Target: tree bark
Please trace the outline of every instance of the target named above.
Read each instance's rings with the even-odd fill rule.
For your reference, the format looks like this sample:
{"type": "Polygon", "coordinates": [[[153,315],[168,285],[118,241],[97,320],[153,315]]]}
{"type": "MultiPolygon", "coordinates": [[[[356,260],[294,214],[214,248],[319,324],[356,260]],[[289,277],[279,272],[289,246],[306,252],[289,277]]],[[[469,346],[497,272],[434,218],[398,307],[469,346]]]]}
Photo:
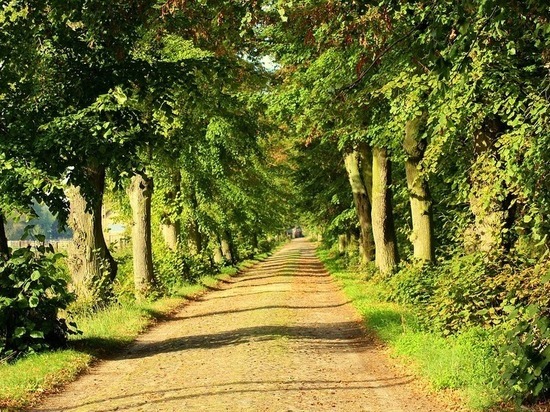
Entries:
{"type": "Polygon", "coordinates": [[[188,243],[189,253],[192,255],[197,255],[201,253],[202,249],[202,238],[196,220],[193,219],[188,222],[188,243]]]}
{"type": "Polygon", "coordinates": [[[181,233],[181,227],[179,221],[173,221],[169,218],[165,218],[161,226],[162,233],[165,244],[168,248],[175,251],[178,247],[179,238],[181,233]]]}
{"type": "Polygon", "coordinates": [[[148,296],[154,285],[151,233],[151,200],[153,192],[153,180],[144,174],[137,174],[132,177],[128,192],[133,217],[132,232],[132,242],[135,295],[138,300],[148,296]]]}
{"type": "Polygon", "coordinates": [[[251,243],[253,250],[254,253],[257,253],[259,248],[259,244],[258,235],[255,231],[251,236],[251,243]]]}
{"type": "Polygon", "coordinates": [[[474,134],[474,151],[476,158],[471,170],[470,177],[471,189],[469,198],[470,202],[470,208],[474,216],[474,228],[470,231],[471,239],[464,239],[471,244],[465,248],[480,251],[492,256],[502,256],[507,248],[512,245],[505,245],[505,237],[503,232],[512,211],[508,210],[510,206],[505,204],[509,194],[499,166],[499,159],[495,144],[504,129],[504,125],[497,119],[487,119],[480,130],[474,134]]]}
{"type": "Polygon", "coordinates": [[[367,194],[368,199],[370,203],[372,210],[372,196],[373,174],[373,155],[371,147],[367,144],[363,142],[358,144],[357,149],[360,155],[360,170],[363,183],[364,183],[367,194]]]}
{"type": "Polygon", "coordinates": [[[398,263],[398,251],[393,217],[392,194],[390,187],[391,181],[391,162],[385,148],[373,148],[373,163],[372,208],[372,222],[376,253],[375,254],[375,261],[377,266],[381,273],[387,274],[393,271],[398,263]]]}
{"type": "Polygon", "coordinates": [[[5,230],[5,218],[3,214],[0,209],[0,259],[6,261],[10,258],[10,253],[9,249],[8,242],[5,230]]]}
{"type": "Polygon", "coordinates": [[[221,241],[219,237],[216,237],[216,241],[214,247],[214,254],[213,259],[216,264],[222,264],[224,261],[224,257],[221,246],[221,241]]]}
{"type": "MultiPolygon", "coordinates": [[[[161,218],[161,229],[165,245],[172,250],[177,250],[181,232],[181,225],[179,220],[173,216],[173,212],[169,211],[171,208],[163,211],[161,218]]],[[[176,168],[172,173],[172,180],[171,184],[172,186],[171,190],[167,191],[164,197],[164,206],[168,208],[173,205],[177,198],[177,197],[181,190],[181,172],[176,168]]]]}
{"type": "Polygon", "coordinates": [[[192,213],[187,224],[188,238],[188,247],[190,255],[196,255],[201,253],[203,248],[202,243],[202,237],[197,219],[196,218],[196,212],[198,205],[195,190],[192,188],[190,191],[190,202],[192,213]]]}
{"type": "Polygon", "coordinates": [[[117,263],[113,258],[106,244],[103,232],[102,221],[102,209],[105,180],[105,169],[97,166],[86,166],[85,172],[91,191],[92,201],[88,201],[83,195],[80,187],[70,187],[67,194],[70,200],[70,209],[69,224],[73,230],[73,241],[68,251],[69,257],[67,262],[72,275],[72,282],[79,300],[96,307],[100,307],[112,299],[112,284],[117,272],[117,263]]]}
{"type": "Polygon", "coordinates": [[[415,258],[423,261],[432,262],[434,258],[433,224],[432,201],[427,180],[421,175],[420,163],[423,159],[427,143],[424,139],[419,139],[419,133],[424,118],[420,116],[406,123],[403,147],[407,157],[405,163],[405,167],[411,212],[412,222],[412,229],[411,240],[413,244],[413,254],[415,258]]]}
{"type": "Polygon", "coordinates": [[[225,230],[222,232],[221,243],[221,248],[223,256],[229,263],[234,263],[236,258],[233,245],[232,236],[229,230],[225,230]]]}
{"type": "Polygon", "coordinates": [[[371,207],[371,202],[368,194],[369,192],[363,178],[361,165],[362,159],[361,153],[356,148],[352,152],[348,153],[344,156],[344,162],[349,181],[352,191],[356,212],[358,218],[360,229],[360,254],[364,263],[373,260],[374,256],[374,244],[372,232],[371,207]]]}
{"type": "Polygon", "coordinates": [[[344,255],[346,251],[347,247],[347,235],[345,234],[340,234],[338,237],[338,251],[340,255],[344,255]]]}

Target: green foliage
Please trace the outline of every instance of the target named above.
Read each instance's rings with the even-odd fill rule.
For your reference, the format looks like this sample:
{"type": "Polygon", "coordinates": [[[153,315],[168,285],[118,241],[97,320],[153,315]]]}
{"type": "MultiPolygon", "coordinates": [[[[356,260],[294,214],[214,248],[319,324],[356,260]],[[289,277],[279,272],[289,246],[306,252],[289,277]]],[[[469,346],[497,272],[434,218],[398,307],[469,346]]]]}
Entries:
{"type": "Polygon", "coordinates": [[[478,330],[487,335],[487,346],[495,360],[486,372],[494,386],[494,392],[503,399],[514,400],[519,403],[526,400],[533,400],[547,393],[550,364],[550,314],[547,307],[550,303],[548,278],[548,261],[534,265],[514,263],[497,267],[480,253],[453,258],[438,265],[407,265],[386,282],[391,289],[389,298],[410,305],[418,317],[422,328],[432,333],[445,335],[450,339],[458,339],[474,330],[478,330]]]}
{"type": "Polygon", "coordinates": [[[434,294],[438,280],[439,272],[438,268],[432,264],[419,261],[420,262],[404,263],[398,272],[388,280],[391,292],[388,298],[395,301],[403,304],[416,305],[425,305],[430,301],[434,294]]]}
{"type": "Polygon", "coordinates": [[[499,304],[498,296],[500,290],[488,287],[490,280],[494,273],[481,254],[470,255],[454,257],[436,269],[439,273],[435,283],[433,295],[424,308],[426,324],[433,330],[449,334],[455,333],[465,328],[477,325],[488,326],[495,322],[496,314],[499,304]]]}
{"type": "Polygon", "coordinates": [[[190,256],[179,250],[174,251],[167,249],[163,249],[161,253],[155,252],[154,257],[155,277],[159,284],[158,286],[165,291],[172,292],[184,284],[191,283],[197,283],[201,277],[218,272],[217,268],[213,266],[209,258],[206,254],[190,256]]]}
{"type": "Polygon", "coordinates": [[[494,273],[482,254],[474,254],[463,256],[456,256],[438,265],[419,262],[404,264],[400,271],[388,280],[391,291],[388,298],[401,303],[412,305],[429,330],[446,335],[454,334],[466,328],[477,326],[487,326],[498,323],[500,289],[495,287],[494,273]]]}
{"type": "Polygon", "coordinates": [[[501,285],[502,292],[502,323],[499,327],[500,339],[497,346],[500,361],[496,371],[501,377],[498,382],[502,395],[506,398],[518,401],[527,400],[531,401],[541,396],[548,394],[550,370],[550,313],[548,309],[550,305],[550,262],[546,261],[531,265],[527,265],[513,271],[509,269],[502,272],[496,277],[495,282],[501,285]]]}
{"type": "Polygon", "coordinates": [[[498,382],[501,392],[505,398],[518,401],[533,400],[548,393],[550,386],[550,314],[547,307],[542,308],[535,304],[527,306],[508,305],[504,307],[506,314],[506,319],[501,329],[503,334],[498,349],[500,362],[499,367],[495,372],[501,374],[498,382]]]}
{"type": "Polygon", "coordinates": [[[132,251],[129,246],[122,248],[118,248],[113,255],[118,265],[116,278],[113,284],[113,292],[118,302],[134,301],[134,290],[133,267],[132,251]]]}
{"type": "Polygon", "coordinates": [[[65,308],[75,297],[66,290],[66,282],[61,278],[58,267],[57,262],[61,255],[53,253],[53,249],[44,246],[40,246],[34,249],[24,248],[15,250],[9,260],[0,264],[0,357],[7,359],[13,359],[24,354],[38,352],[48,348],[57,348],[62,346],[66,343],[67,335],[75,332],[74,325],[68,324],[65,320],[58,317],[58,311],[65,308]]]}

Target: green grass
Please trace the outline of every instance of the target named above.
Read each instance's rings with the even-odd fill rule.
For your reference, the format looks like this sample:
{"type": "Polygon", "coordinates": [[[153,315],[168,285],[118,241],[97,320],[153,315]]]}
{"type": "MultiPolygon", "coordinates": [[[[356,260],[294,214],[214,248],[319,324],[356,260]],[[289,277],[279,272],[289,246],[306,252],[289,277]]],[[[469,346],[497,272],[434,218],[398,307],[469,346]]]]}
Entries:
{"type": "Polygon", "coordinates": [[[361,273],[346,269],[330,251],[319,250],[318,255],[328,270],[338,281],[346,294],[363,318],[366,327],[391,349],[393,355],[408,363],[415,373],[427,380],[434,389],[447,389],[455,391],[468,407],[475,410],[486,410],[500,400],[491,384],[493,373],[491,362],[493,355],[491,344],[491,337],[487,331],[473,329],[455,337],[445,337],[422,331],[416,318],[407,307],[385,301],[384,297],[388,292],[387,286],[382,282],[374,280],[366,280],[361,273]]]}
{"type": "Polygon", "coordinates": [[[175,297],[163,298],[153,302],[124,302],[118,305],[114,305],[96,313],[78,316],[74,319],[83,335],[71,336],[69,349],[32,355],[22,359],[13,364],[0,364],[0,409],[17,409],[30,406],[38,400],[43,393],[72,381],[95,360],[109,354],[114,353],[131,342],[154,322],[170,314],[188,298],[198,295],[216,286],[221,279],[226,279],[251,266],[268,256],[264,253],[253,260],[243,261],[236,267],[225,267],[220,274],[202,277],[198,283],[182,285],[175,293],[175,297]]]}
{"type": "Polygon", "coordinates": [[[92,356],[86,353],[73,350],[65,350],[29,356],[12,365],[0,364],[0,408],[20,408],[27,405],[44,391],[66,382],[72,381],[92,360],[92,356]]]}

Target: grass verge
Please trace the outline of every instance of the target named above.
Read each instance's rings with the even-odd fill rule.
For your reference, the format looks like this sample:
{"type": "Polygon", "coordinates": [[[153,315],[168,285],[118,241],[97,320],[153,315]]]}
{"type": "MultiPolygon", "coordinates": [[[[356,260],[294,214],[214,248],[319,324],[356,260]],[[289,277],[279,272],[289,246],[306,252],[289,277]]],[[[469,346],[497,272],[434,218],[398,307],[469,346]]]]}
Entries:
{"type": "Polygon", "coordinates": [[[68,349],[31,355],[12,364],[0,364],[0,410],[11,410],[24,408],[36,403],[45,392],[50,392],[63,385],[72,381],[94,361],[107,355],[114,353],[130,343],[157,320],[167,316],[188,299],[213,289],[220,280],[226,279],[266,258],[268,254],[255,256],[255,259],[243,261],[235,267],[224,268],[220,274],[202,277],[199,283],[184,285],[176,291],[175,297],[162,298],[156,301],[143,303],[127,302],[112,306],[91,315],[78,316],[75,320],[83,334],[71,337],[68,349]]]}
{"type": "Polygon", "coordinates": [[[472,329],[457,336],[445,337],[422,331],[416,318],[408,308],[385,300],[388,290],[384,283],[366,279],[361,274],[345,268],[340,258],[328,250],[318,250],[317,254],[329,272],[340,284],[347,296],[361,315],[368,330],[372,332],[391,349],[392,354],[406,361],[414,371],[428,381],[434,389],[445,389],[452,390],[468,408],[475,410],[486,410],[500,400],[491,384],[494,371],[491,361],[494,356],[491,343],[492,338],[487,331],[480,329],[472,329]]]}

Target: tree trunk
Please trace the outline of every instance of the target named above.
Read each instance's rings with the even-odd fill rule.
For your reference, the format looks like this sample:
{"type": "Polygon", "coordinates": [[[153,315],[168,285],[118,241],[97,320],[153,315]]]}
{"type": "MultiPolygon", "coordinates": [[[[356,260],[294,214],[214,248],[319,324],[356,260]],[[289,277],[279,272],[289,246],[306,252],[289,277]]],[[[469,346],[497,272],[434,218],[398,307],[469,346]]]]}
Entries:
{"type": "Polygon", "coordinates": [[[197,255],[201,253],[202,249],[202,238],[199,229],[198,225],[195,219],[192,218],[188,223],[188,243],[189,253],[192,255],[197,255]]]}
{"type": "Polygon", "coordinates": [[[2,212],[0,210],[0,259],[6,261],[10,258],[10,253],[9,249],[8,242],[5,230],[5,218],[2,212]]]}
{"type": "Polygon", "coordinates": [[[372,220],[373,230],[376,252],[375,262],[381,273],[386,274],[392,272],[398,264],[398,251],[393,217],[392,194],[390,187],[391,181],[391,162],[385,148],[373,148],[373,163],[372,208],[372,220]]]}
{"type": "Polygon", "coordinates": [[[340,255],[344,255],[346,251],[347,247],[347,235],[345,234],[340,234],[338,237],[338,251],[340,255]]]}
{"type": "Polygon", "coordinates": [[[161,226],[162,233],[165,244],[169,249],[173,250],[177,250],[178,246],[179,239],[181,231],[180,223],[177,221],[173,221],[169,218],[165,218],[161,226]]]}
{"type": "Polygon", "coordinates": [[[503,229],[506,226],[510,211],[506,210],[511,206],[506,206],[506,200],[509,196],[499,163],[498,155],[495,145],[499,135],[503,132],[504,126],[498,119],[487,119],[480,130],[474,134],[474,150],[476,158],[472,166],[470,175],[471,189],[469,198],[470,202],[470,208],[475,218],[474,227],[471,231],[471,239],[465,239],[472,244],[467,249],[477,250],[492,256],[502,256],[506,248],[512,245],[505,245],[503,229]]]}
{"type": "Polygon", "coordinates": [[[356,211],[360,228],[360,252],[362,259],[366,262],[373,260],[374,256],[374,243],[372,234],[371,203],[368,194],[369,191],[363,179],[361,171],[361,155],[358,150],[354,150],[344,156],[344,161],[353,196],[356,211]]]}
{"type": "Polygon", "coordinates": [[[364,257],[361,250],[362,248],[360,244],[360,235],[358,238],[357,233],[353,233],[356,231],[350,231],[347,236],[347,256],[349,257],[353,257],[358,251],[362,258],[364,257]]]}
{"type": "Polygon", "coordinates": [[[258,235],[255,231],[251,236],[251,243],[253,250],[254,253],[257,253],[259,248],[259,244],[258,235]]]}
{"type": "Polygon", "coordinates": [[[172,170],[172,176],[171,189],[166,192],[164,196],[164,207],[166,208],[163,212],[161,218],[161,229],[165,245],[172,250],[177,250],[181,232],[181,225],[179,219],[175,217],[173,211],[174,207],[173,206],[181,190],[181,173],[179,169],[172,170]]]}
{"type": "Polygon", "coordinates": [[[233,243],[231,234],[229,230],[225,230],[222,232],[221,243],[221,248],[223,256],[228,262],[233,263],[235,262],[235,257],[233,243]]]}
{"type": "Polygon", "coordinates": [[[221,241],[218,236],[217,238],[214,247],[214,254],[213,258],[215,263],[219,265],[223,263],[224,261],[224,255],[222,251],[221,245],[221,241]]]}
{"type": "Polygon", "coordinates": [[[198,204],[194,188],[191,188],[190,193],[190,202],[192,213],[187,224],[188,236],[188,247],[190,255],[196,255],[202,253],[202,237],[197,219],[196,218],[196,211],[198,207],[198,204]]]}
{"type": "Polygon", "coordinates": [[[368,199],[372,209],[372,196],[373,174],[373,155],[371,147],[367,144],[363,142],[358,144],[357,149],[359,153],[360,157],[360,170],[363,183],[364,183],[367,194],[368,199]]]}
{"type": "Polygon", "coordinates": [[[416,259],[430,262],[434,261],[433,226],[432,201],[430,194],[428,183],[421,174],[420,163],[423,159],[427,143],[424,139],[419,139],[419,134],[421,125],[424,120],[423,117],[418,117],[413,120],[406,123],[405,134],[403,147],[407,157],[405,164],[406,176],[411,210],[412,224],[412,229],[411,240],[413,244],[413,254],[416,259]]]}
{"type": "Polygon", "coordinates": [[[133,217],[132,232],[132,241],[133,263],[135,294],[136,298],[141,299],[148,296],[154,285],[151,233],[151,200],[153,192],[153,180],[145,175],[137,174],[132,177],[128,192],[133,217]]]}
{"type": "Polygon", "coordinates": [[[72,275],[72,282],[79,300],[96,307],[100,307],[112,299],[112,284],[117,272],[117,264],[108,249],[104,237],[102,223],[102,208],[105,179],[105,169],[97,166],[87,166],[85,172],[91,191],[92,201],[87,201],[79,187],[70,187],[67,194],[70,200],[70,209],[69,224],[73,230],[73,241],[68,251],[69,257],[67,262],[72,275]]]}

